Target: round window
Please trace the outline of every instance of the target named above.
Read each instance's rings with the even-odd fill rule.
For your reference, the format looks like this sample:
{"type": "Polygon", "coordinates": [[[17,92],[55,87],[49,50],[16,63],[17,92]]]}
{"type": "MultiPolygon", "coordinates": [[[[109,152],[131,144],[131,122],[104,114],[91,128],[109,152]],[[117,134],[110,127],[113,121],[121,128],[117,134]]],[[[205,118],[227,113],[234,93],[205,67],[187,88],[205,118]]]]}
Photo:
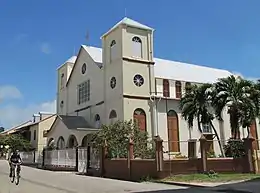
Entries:
{"type": "Polygon", "coordinates": [[[144,83],[144,78],[139,74],[138,74],[134,76],[133,81],[135,85],[139,87],[143,85],[144,83]]]}
{"type": "Polygon", "coordinates": [[[61,109],[64,105],[64,101],[61,101],[60,104],[61,109]]]}
{"type": "Polygon", "coordinates": [[[116,78],[114,77],[112,77],[110,81],[110,85],[112,89],[115,88],[116,84],[116,78]]]}
{"type": "Polygon", "coordinates": [[[82,71],[82,74],[85,74],[86,70],[86,64],[85,62],[82,66],[82,70],[81,68],[82,71]]]}

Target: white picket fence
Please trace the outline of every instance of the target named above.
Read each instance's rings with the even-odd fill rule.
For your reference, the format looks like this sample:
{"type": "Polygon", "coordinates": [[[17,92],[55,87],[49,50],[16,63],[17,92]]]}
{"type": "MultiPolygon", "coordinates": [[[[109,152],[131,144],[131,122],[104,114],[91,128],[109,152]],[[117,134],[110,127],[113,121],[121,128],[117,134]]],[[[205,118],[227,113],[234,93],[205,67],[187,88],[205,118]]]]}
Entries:
{"type": "Polygon", "coordinates": [[[34,153],[33,151],[30,152],[20,152],[21,160],[22,158],[23,163],[28,164],[30,164],[35,163],[34,158],[35,160],[34,153]]]}
{"type": "Polygon", "coordinates": [[[39,166],[37,167],[41,167],[43,164],[45,167],[64,168],[76,168],[77,164],[77,159],[78,161],[78,171],[82,173],[86,173],[88,168],[88,167],[93,169],[98,170],[100,166],[100,155],[98,149],[90,147],[89,158],[88,155],[88,148],[84,147],[86,148],[78,148],[78,159],[76,158],[77,154],[76,149],[52,150],[45,150],[44,160],[44,164],[43,161],[43,152],[38,151],[24,152],[20,152],[21,157],[23,161],[23,163],[28,164],[34,164],[39,166]]]}
{"type": "Polygon", "coordinates": [[[52,165],[50,166],[65,167],[76,167],[76,149],[65,149],[63,150],[57,150],[45,151],[45,156],[44,165],[47,166],[52,165]]]}

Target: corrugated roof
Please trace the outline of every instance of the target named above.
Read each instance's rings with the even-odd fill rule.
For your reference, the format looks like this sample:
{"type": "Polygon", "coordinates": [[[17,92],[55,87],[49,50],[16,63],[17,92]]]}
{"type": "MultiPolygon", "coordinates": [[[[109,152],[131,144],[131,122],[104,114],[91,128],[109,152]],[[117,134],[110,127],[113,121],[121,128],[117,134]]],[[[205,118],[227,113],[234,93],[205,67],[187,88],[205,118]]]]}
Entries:
{"type": "Polygon", "coordinates": [[[127,17],[124,18],[111,28],[109,31],[104,34],[101,38],[105,36],[119,26],[123,24],[127,25],[128,26],[136,27],[137,28],[149,30],[153,31],[154,29],[138,22],[127,17]]]}
{"type": "MultiPolygon", "coordinates": [[[[203,66],[173,61],[163,59],[155,58],[154,59],[155,63],[154,72],[156,78],[163,78],[167,79],[185,81],[197,83],[211,83],[217,81],[218,78],[221,78],[226,77],[231,75],[232,73],[226,70],[214,68],[203,66]]],[[[84,46],[85,49],[93,59],[94,61],[98,62],[102,62],[102,50],[101,48],[91,47],[84,46]]]]}
{"type": "Polygon", "coordinates": [[[226,70],[219,69],[196,65],[173,61],[155,58],[154,57],[155,64],[154,71],[155,77],[176,80],[191,82],[202,83],[211,83],[215,82],[220,78],[228,77],[228,76],[232,75],[232,73],[226,70]]]}
{"type": "Polygon", "coordinates": [[[91,127],[88,123],[84,118],[85,117],[77,116],[73,116],[59,115],[59,116],[62,121],[66,126],[69,129],[87,128],[91,128],[91,127]]]}

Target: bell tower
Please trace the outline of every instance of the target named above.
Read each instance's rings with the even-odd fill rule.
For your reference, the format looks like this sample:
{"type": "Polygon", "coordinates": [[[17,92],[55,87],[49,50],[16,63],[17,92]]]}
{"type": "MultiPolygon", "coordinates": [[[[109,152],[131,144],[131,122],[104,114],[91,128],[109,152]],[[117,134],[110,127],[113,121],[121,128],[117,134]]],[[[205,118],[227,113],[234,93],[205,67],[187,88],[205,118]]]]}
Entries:
{"type": "Polygon", "coordinates": [[[124,120],[132,119],[140,116],[135,116],[135,112],[138,108],[138,113],[143,115],[142,120],[138,120],[142,123],[142,129],[149,131],[151,128],[151,115],[149,103],[150,97],[155,91],[154,65],[153,56],[153,29],[147,26],[128,18],[124,18],[106,33],[102,36],[103,60],[104,68],[105,102],[108,124],[115,116],[115,110],[117,119],[124,120]],[[110,116],[113,109],[113,116],[110,116]]]}

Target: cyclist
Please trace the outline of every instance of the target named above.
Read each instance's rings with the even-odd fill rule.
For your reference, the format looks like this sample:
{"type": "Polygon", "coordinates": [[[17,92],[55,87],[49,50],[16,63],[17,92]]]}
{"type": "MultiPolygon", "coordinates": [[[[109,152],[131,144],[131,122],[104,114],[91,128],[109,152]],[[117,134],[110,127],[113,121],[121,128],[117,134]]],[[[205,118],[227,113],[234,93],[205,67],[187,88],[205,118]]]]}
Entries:
{"type": "MultiPolygon", "coordinates": [[[[9,159],[10,172],[9,177],[12,177],[13,165],[12,167],[13,162],[15,164],[21,163],[22,161],[18,150],[15,150],[12,154],[9,159]]],[[[18,165],[18,173],[20,173],[21,167],[20,169],[20,165],[18,165]]]]}

